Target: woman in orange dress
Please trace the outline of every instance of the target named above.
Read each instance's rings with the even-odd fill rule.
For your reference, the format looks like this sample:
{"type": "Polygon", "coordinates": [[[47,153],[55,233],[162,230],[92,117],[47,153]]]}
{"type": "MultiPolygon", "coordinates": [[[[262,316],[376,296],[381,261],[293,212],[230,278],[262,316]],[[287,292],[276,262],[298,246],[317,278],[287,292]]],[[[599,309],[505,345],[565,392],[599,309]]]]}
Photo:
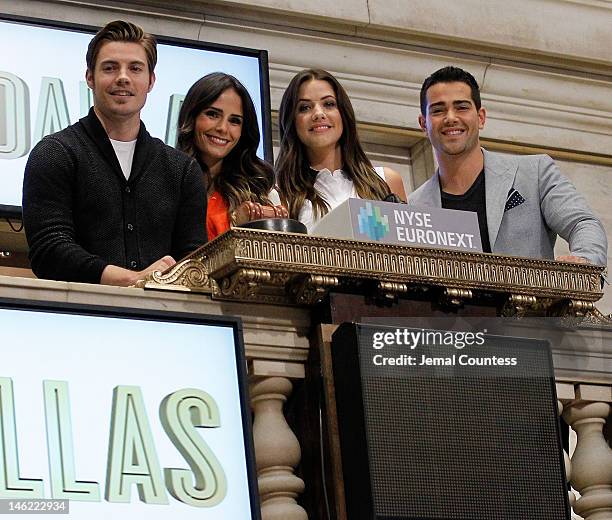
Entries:
{"type": "Polygon", "coordinates": [[[178,121],[178,148],[198,161],[208,181],[208,204],[206,220],[209,241],[229,229],[232,213],[244,202],[250,201],[264,205],[273,205],[281,203],[273,189],[274,183],[273,167],[256,155],[260,137],[255,109],[250,96],[244,86],[233,76],[218,71],[204,76],[189,89],[181,108],[178,121]]]}

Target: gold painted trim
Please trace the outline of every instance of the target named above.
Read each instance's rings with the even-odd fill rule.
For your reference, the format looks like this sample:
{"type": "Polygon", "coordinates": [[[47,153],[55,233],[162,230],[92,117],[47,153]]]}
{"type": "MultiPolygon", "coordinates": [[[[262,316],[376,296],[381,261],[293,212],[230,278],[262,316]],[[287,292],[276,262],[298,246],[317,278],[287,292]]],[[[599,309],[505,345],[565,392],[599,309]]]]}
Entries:
{"type": "MultiPolygon", "coordinates": [[[[456,305],[480,292],[495,294],[506,299],[519,308],[534,307],[546,308],[562,301],[573,300],[572,309],[583,310],[602,297],[600,282],[604,267],[481,253],[471,253],[429,248],[417,248],[367,242],[235,228],[188,256],[191,265],[202,263],[201,271],[217,282],[213,295],[220,298],[311,305],[321,300],[329,289],[340,286],[342,290],[359,293],[372,288],[363,282],[372,281],[375,286],[402,297],[407,290],[419,288],[438,288],[456,305]]],[[[158,284],[189,284],[189,277],[173,275],[173,271],[183,268],[184,261],[151,282],[158,284]]]]}
{"type": "Polygon", "coordinates": [[[205,293],[211,293],[213,290],[213,280],[209,278],[206,265],[201,258],[193,258],[189,256],[176,264],[165,272],[155,271],[143,280],[137,282],[136,287],[142,287],[150,289],[162,289],[182,291],[189,291],[205,293]]]}

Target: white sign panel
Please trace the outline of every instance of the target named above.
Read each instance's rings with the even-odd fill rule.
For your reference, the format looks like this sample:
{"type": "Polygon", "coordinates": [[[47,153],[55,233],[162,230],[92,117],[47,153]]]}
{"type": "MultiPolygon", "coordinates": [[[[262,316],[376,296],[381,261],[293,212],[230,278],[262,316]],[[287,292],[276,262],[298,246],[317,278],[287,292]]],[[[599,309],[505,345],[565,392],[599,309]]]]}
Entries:
{"type": "Polygon", "coordinates": [[[253,497],[252,465],[248,422],[243,420],[245,402],[238,368],[245,362],[237,346],[234,327],[190,322],[176,322],[0,308],[2,335],[0,353],[0,499],[69,499],[69,519],[81,520],[228,519],[259,519],[253,497]]]}

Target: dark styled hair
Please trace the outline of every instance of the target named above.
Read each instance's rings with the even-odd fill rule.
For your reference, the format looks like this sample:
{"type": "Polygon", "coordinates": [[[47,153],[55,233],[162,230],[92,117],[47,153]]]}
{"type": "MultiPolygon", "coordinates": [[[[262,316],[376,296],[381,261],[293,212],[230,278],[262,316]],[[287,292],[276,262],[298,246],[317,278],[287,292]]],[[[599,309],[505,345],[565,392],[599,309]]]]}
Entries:
{"type": "Polygon", "coordinates": [[[177,148],[197,160],[208,179],[210,191],[219,191],[228,203],[230,212],[244,202],[249,201],[269,205],[268,195],[274,184],[274,175],[272,166],[258,157],[257,152],[260,140],[260,136],[256,113],[251,97],[245,87],[233,76],[220,72],[216,72],[207,75],[196,82],[189,90],[182,104],[178,120],[178,129],[177,148]],[[237,144],[223,160],[220,173],[212,179],[206,164],[202,161],[195,139],[195,121],[201,112],[212,105],[222,93],[229,89],[234,90],[241,98],[243,114],[243,121],[240,138],[237,144]]]}
{"type": "Polygon", "coordinates": [[[467,84],[471,90],[471,97],[478,111],[481,107],[481,103],[480,92],[478,84],[474,77],[468,72],[460,68],[452,66],[447,66],[436,71],[427,78],[425,80],[421,88],[420,95],[421,114],[425,117],[427,109],[427,99],[426,94],[428,89],[432,86],[438,83],[442,83],[461,82],[467,84]]]}
{"type": "Polygon", "coordinates": [[[334,91],[338,108],[342,118],[343,130],[339,143],[342,155],[343,170],[352,180],[359,196],[364,199],[383,200],[390,192],[389,187],[376,172],[361,145],[358,136],[354,111],[347,93],[334,76],[324,70],[316,69],[306,69],[296,74],[289,84],[283,95],[279,112],[280,150],[275,164],[275,168],[281,199],[287,203],[290,218],[297,218],[306,199],[311,201],[314,214],[319,216],[326,214],[329,210],[328,204],[317,192],[314,187],[316,175],[309,167],[305,147],[299,139],[295,126],[295,118],[301,84],[313,80],[322,80],[328,82],[334,91]]]}
{"type": "Polygon", "coordinates": [[[138,43],[142,45],[146,53],[149,71],[149,75],[153,73],[157,60],[157,51],[155,38],[151,35],[144,32],[142,28],[130,22],[119,20],[108,22],[106,26],[99,30],[90,42],[88,48],[86,55],[86,60],[87,68],[93,72],[95,67],[96,60],[101,47],[105,43],[110,41],[117,42],[129,42],[138,43]]]}

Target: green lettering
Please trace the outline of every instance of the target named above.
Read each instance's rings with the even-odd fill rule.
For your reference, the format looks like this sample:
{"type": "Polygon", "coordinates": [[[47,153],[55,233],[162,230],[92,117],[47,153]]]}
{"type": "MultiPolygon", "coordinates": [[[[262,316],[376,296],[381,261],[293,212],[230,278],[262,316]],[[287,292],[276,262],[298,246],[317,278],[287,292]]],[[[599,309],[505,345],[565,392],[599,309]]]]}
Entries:
{"type": "Polygon", "coordinates": [[[68,387],[68,383],[63,381],[43,381],[43,387],[50,472],[52,499],[67,499],[81,501],[100,501],[100,494],[98,482],[76,481],[75,475],[74,452],[68,387]]]}
{"type": "Polygon", "coordinates": [[[174,94],[170,96],[166,129],[165,143],[170,146],[176,147],[178,134],[177,135],[178,119],[179,114],[185,95],[174,94]]]}
{"type": "Polygon", "coordinates": [[[11,378],[0,377],[0,498],[32,499],[43,498],[43,479],[24,479],[19,476],[19,465],[13,387],[11,378]]]}
{"type": "Polygon", "coordinates": [[[43,77],[41,83],[41,87],[39,99],[37,117],[34,135],[34,142],[37,143],[45,136],[63,129],[70,125],[68,108],[65,95],[62,81],[58,78],[43,77]]]}
{"type": "Polygon", "coordinates": [[[217,505],[225,498],[227,491],[226,477],[223,468],[209,447],[197,432],[196,427],[216,428],[220,426],[220,417],[218,407],[214,399],[206,392],[196,389],[183,389],[168,395],[160,404],[160,419],[168,436],[187,462],[191,470],[172,468],[166,468],[164,471],[166,486],[173,497],[180,501],[195,507],[211,507],[217,505]],[[195,485],[192,483],[195,475],[195,485]]]}
{"type": "Polygon", "coordinates": [[[8,72],[0,71],[0,113],[0,159],[13,159],[21,157],[28,153],[30,146],[30,109],[29,90],[27,85],[22,79],[8,72]]]}
{"type": "Polygon", "coordinates": [[[161,476],[161,468],[159,463],[140,388],[135,386],[120,386],[114,388],[113,396],[110,439],[109,444],[105,499],[110,502],[130,502],[132,484],[136,484],[141,501],[150,504],[167,504],[168,500],[161,476]]]}

